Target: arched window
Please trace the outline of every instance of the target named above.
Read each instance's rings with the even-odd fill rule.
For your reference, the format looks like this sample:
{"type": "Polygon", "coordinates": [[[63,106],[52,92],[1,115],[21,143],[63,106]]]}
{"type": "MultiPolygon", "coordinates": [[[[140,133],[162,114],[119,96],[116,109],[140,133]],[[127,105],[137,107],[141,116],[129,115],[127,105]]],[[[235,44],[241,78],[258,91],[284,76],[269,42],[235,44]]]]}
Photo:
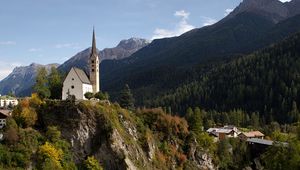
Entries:
{"type": "Polygon", "coordinates": [[[74,85],[72,85],[71,88],[74,89],[74,85]]]}

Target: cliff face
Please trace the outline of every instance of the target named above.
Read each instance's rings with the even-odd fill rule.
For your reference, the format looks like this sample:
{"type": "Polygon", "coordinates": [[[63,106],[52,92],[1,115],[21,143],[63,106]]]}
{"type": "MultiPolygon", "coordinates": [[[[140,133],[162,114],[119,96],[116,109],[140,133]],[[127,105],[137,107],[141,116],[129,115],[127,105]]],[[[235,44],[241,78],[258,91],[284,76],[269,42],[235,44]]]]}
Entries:
{"type": "MultiPolygon", "coordinates": [[[[96,102],[84,102],[74,105],[67,102],[61,102],[58,104],[55,102],[49,102],[46,107],[42,108],[39,121],[42,128],[51,125],[58,126],[62,132],[63,137],[71,143],[74,159],[78,163],[82,162],[88,156],[94,155],[105,169],[129,169],[133,170],[138,169],[174,169],[188,165],[189,167],[205,169],[213,169],[215,168],[210,157],[207,153],[197,149],[196,144],[190,147],[189,152],[185,153],[182,149],[185,143],[182,139],[187,138],[188,132],[179,132],[178,136],[172,136],[173,132],[163,131],[161,126],[157,121],[153,121],[153,127],[157,128],[156,132],[152,131],[150,127],[146,129],[145,122],[140,119],[137,114],[123,109],[116,105],[112,105],[100,104],[96,102]],[[173,146],[168,149],[169,155],[164,154],[165,146],[173,146]]],[[[185,122],[182,120],[178,119],[177,122],[185,122]]],[[[160,120],[163,119],[156,117],[160,120]]]]}

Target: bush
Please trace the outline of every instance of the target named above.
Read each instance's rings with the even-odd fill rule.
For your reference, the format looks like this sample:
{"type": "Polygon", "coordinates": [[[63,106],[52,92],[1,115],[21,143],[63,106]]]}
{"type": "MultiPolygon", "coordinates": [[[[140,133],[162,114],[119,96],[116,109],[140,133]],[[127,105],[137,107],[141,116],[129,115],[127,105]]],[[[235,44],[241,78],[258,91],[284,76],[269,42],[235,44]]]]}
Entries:
{"type": "Polygon", "coordinates": [[[47,129],[46,136],[49,141],[54,142],[58,141],[59,140],[61,136],[61,132],[58,130],[56,126],[49,126],[47,129]]]}
{"type": "Polygon", "coordinates": [[[96,158],[92,156],[90,156],[86,159],[88,160],[85,160],[85,166],[87,170],[103,170],[103,169],[100,165],[98,161],[99,160],[94,159],[96,158]]]}
{"type": "Polygon", "coordinates": [[[84,94],[85,98],[87,98],[89,100],[94,97],[94,94],[90,92],[88,92],[84,94]]]}

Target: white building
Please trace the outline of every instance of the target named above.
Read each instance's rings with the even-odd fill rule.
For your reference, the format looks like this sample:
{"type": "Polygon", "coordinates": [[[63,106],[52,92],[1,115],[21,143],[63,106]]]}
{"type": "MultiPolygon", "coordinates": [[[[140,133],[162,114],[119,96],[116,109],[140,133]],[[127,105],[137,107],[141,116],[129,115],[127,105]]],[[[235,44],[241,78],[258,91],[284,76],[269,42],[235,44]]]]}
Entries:
{"type": "Polygon", "coordinates": [[[86,100],[84,94],[88,92],[96,93],[99,92],[100,87],[100,83],[99,58],[96,48],[96,44],[95,33],[93,30],[93,36],[92,49],[91,54],[89,60],[89,76],[82,70],[78,68],[73,67],[69,72],[65,80],[64,80],[62,92],[62,100],[66,100],[68,97],[68,95],[73,95],[79,100],[86,100]]]}
{"type": "Polygon", "coordinates": [[[206,132],[210,134],[210,135],[215,137],[215,141],[220,140],[224,140],[226,138],[232,138],[230,137],[234,138],[239,137],[237,136],[241,133],[240,132],[235,126],[223,126],[225,127],[215,128],[209,128],[206,132]]]}
{"type": "Polygon", "coordinates": [[[9,110],[0,110],[0,129],[2,129],[6,124],[6,120],[8,116],[11,116],[11,111],[9,110]]]}
{"type": "Polygon", "coordinates": [[[14,106],[18,105],[18,100],[16,98],[8,96],[0,96],[0,106],[1,108],[10,106],[14,106]]]}

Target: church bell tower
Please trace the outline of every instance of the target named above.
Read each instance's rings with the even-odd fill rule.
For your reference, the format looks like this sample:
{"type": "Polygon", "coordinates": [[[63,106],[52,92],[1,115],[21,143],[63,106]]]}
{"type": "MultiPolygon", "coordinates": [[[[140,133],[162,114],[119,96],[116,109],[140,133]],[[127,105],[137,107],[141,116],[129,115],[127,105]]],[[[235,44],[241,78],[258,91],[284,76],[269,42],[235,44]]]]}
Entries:
{"type": "Polygon", "coordinates": [[[92,46],[91,53],[89,61],[90,75],[90,81],[92,85],[93,89],[93,93],[96,93],[100,91],[100,77],[99,62],[99,57],[97,52],[96,43],[95,32],[93,28],[93,35],[92,46]]]}

